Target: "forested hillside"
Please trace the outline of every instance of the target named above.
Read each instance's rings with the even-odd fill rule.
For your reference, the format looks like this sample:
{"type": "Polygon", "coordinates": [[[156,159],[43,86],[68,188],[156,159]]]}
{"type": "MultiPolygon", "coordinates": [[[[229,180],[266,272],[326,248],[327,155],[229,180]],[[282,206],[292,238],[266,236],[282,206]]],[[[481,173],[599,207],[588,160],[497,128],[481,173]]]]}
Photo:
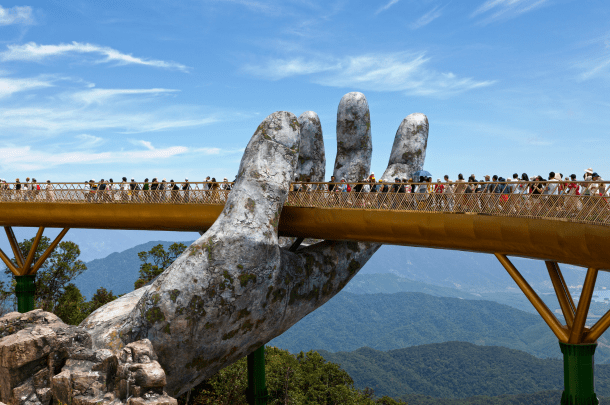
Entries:
{"type": "MultiPolygon", "coordinates": [[[[421,293],[405,293],[360,295],[342,292],[322,307],[307,316],[282,335],[268,343],[295,353],[308,350],[349,351],[365,346],[380,350],[389,350],[424,344],[452,341],[460,341],[483,345],[496,345],[524,351],[540,358],[552,357],[562,358],[557,339],[539,316],[521,311],[495,302],[433,296],[421,293]]],[[[596,355],[596,363],[600,364],[610,360],[610,349],[606,345],[608,341],[602,336],[596,355]]]]}
{"type": "MultiPolygon", "coordinates": [[[[479,346],[463,342],[444,342],[382,352],[369,348],[362,348],[352,352],[343,352],[333,353],[320,351],[321,355],[327,360],[340,365],[353,379],[357,388],[372,387],[378,395],[386,395],[397,398],[407,394],[417,394],[435,397],[464,398],[478,395],[495,396],[505,394],[521,394],[563,389],[563,361],[554,359],[539,359],[525,352],[494,346],[479,346]]],[[[595,371],[597,395],[610,396],[610,365],[597,365],[595,371]]]]}

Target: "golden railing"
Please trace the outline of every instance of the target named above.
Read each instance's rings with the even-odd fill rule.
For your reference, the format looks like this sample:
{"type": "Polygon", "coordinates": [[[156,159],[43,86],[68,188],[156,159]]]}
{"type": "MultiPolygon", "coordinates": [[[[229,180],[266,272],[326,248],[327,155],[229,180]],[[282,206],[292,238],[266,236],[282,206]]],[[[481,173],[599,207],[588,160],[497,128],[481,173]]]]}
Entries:
{"type": "MultiPolygon", "coordinates": [[[[579,182],[527,182],[499,182],[405,183],[292,183],[286,205],[297,207],[329,208],[450,213],[469,213],[513,217],[552,219],[603,225],[610,225],[610,182],[597,181],[579,182]]],[[[193,182],[189,183],[165,183],[163,189],[159,188],[160,183],[115,183],[111,184],[69,183],[50,183],[28,184],[25,190],[24,184],[10,183],[0,184],[0,202],[10,202],[29,203],[40,202],[82,204],[195,204],[224,205],[233,183],[228,182],[193,182]]]]}

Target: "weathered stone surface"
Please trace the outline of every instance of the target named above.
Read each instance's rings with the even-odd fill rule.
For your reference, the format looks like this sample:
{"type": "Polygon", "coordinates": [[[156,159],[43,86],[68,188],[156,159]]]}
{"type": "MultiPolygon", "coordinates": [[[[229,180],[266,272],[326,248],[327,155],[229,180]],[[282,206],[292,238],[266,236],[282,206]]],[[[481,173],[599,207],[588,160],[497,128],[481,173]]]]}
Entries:
{"type": "Polygon", "coordinates": [[[135,384],[144,388],[163,388],[166,384],[166,374],[157,361],[153,361],[143,364],[138,364],[130,367],[130,371],[134,372],[135,384]]]}
{"type": "MultiPolygon", "coordinates": [[[[392,150],[388,165],[382,177],[383,181],[393,181],[397,177],[401,179],[406,178],[412,178],[414,172],[423,169],[427,145],[429,129],[429,125],[427,117],[423,114],[419,113],[414,113],[404,118],[396,133],[392,150]]],[[[412,179],[416,182],[420,179],[412,179]]]]}
{"type": "Polygon", "coordinates": [[[326,164],[324,143],[322,129],[319,117],[314,111],[307,111],[299,116],[298,121],[300,125],[300,143],[299,154],[295,176],[301,181],[307,181],[308,178],[313,182],[321,182],[325,181],[325,172],[326,164]]]}
{"type": "Polygon", "coordinates": [[[125,345],[118,335],[118,326],[126,321],[129,317],[135,306],[144,294],[151,287],[148,285],[126,294],[119,298],[99,308],[83,321],[80,326],[85,327],[92,338],[94,349],[106,348],[112,350],[121,350],[125,345]]]}
{"type": "Polygon", "coordinates": [[[369,108],[366,98],[362,93],[356,92],[352,92],[343,96],[338,107],[336,132],[337,138],[337,154],[334,169],[334,175],[338,182],[341,178],[345,178],[347,182],[362,180],[368,176],[370,168],[372,151],[371,124],[369,108]]]}
{"type": "Polygon", "coordinates": [[[76,327],[66,325],[55,315],[39,310],[34,310],[26,314],[10,313],[0,319],[0,328],[3,336],[0,340],[0,400],[9,403],[22,403],[39,401],[35,390],[47,388],[52,375],[59,371],[65,360],[70,354],[74,347],[91,348],[91,338],[85,331],[76,327]]]}
{"type": "Polygon", "coordinates": [[[52,314],[38,310],[25,314],[12,313],[0,319],[0,325],[4,325],[8,332],[7,325],[13,325],[13,333],[5,335],[0,341],[0,381],[2,400],[11,405],[49,405],[51,401],[74,404],[90,405],[126,402],[129,396],[140,397],[142,403],[154,405],[176,402],[164,392],[166,378],[163,370],[159,364],[151,342],[147,340],[132,342],[116,353],[108,349],[93,349],[90,335],[83,328],[66,325],[52,314]]]}

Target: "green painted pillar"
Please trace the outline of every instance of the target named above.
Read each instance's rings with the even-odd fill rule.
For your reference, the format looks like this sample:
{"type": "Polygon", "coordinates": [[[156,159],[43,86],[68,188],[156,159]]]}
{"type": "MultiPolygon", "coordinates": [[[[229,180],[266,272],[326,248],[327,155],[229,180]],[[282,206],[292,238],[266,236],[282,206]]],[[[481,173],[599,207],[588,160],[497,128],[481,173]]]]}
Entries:
{"type": "Polygon", "coordinates": [[[35,283],[35,275],[26,275],[24,276],[16,276],[16,292],[18,303],[18,312],[23,313],[29,312],[34,309],[34,305],[35,283]]]}
{"type": "Polygon", "coordinates": [[[561,400],[561,405],[598,405],[599,401],[595,394],[594,377],[594,352],[598,343],[588,344],[568,344],[559,342],[564,359],[564,390],[561,400]]]}
{"type": "Polygon", "coordinates": [[[265,347],[264,345],[247,356],[248,376],[247,400],[249,405],[267,405],[268,393],[266,386],[265,371],[265,347]]]}

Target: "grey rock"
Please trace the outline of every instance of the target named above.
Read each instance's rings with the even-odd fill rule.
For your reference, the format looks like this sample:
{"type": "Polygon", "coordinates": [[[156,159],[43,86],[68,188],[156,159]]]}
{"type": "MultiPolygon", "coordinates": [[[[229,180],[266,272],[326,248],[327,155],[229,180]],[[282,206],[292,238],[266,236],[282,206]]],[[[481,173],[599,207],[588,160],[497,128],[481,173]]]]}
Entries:
{"type": "Polygon", "coordinates": [[[143,364],[137,364],[131,367],[130,366],[130,371],[134,372],[135,384],[144,388],[163,388],[166,384],[166,376],[164,371],[156,360],[143,364]]]}
{"type": "Polygon", "coordinates": [[[300,125],[300,134],[301,138],[297,166],[295,176],[301,181],[307,181],[309,178],[311,182],[323,182],[325,179],[325,172],[326,164],[324,143],[322,129],[319,117],[314,111],[307,111],[299,116],[298,121],[300,125]]]}
{"type": "Polygon", "coordinates": [[[105,404],[127,402],[129,395],[140,398],[140,402],[151,405],[176,404],[175,400],[167,395],[164,390],[166,379],[164,371],[159,364],[151,342],[147,340],[131,342],[121,350],[114,352],[108,349],[93,349],[91,337],[84,328],[66,325],[54,315],[39,309],[25,314],[12,313],[0,318],[0,330],[4,330],[4,336],[0,341],[0,399],[10,405],[49,405],[51,401],[83,405],[105,404]],[[129,388],[121,392],[121,387],[129,388]]]}
{"type": "Polygon", "coordinates": [[[338,182],[341,178],[345,178],[347,182],[362,180],[368,176],[370,170],[372,150],[371,125],[370,114],[367,100],[363,94],[358,92],[352,92],[343,96],[338,107],[336,132],[337,140],[337,154],[334,169],[334,175],[338,182]]]}
{"type": "MultiPolygon", "coordinates": [[[[414,113],[404,118],[396,133],[391,154],[387,168],[381,178],[385,181],[394,181],[395,177],[404,178],[412,178],[414,172],[423,169],[425,158],[429,129],[429,125],[427,117],[423,114],[419,113],[414,113]]],[[[417,182],[420,179],[412,179],[417,182]]]]}

